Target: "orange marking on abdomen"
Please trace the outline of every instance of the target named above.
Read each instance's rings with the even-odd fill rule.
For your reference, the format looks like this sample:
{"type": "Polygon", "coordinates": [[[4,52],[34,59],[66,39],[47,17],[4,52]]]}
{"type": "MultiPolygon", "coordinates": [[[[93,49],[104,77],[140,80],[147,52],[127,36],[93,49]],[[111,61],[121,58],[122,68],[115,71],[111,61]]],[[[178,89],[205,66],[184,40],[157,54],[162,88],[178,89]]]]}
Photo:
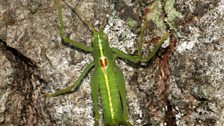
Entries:
{"type": "Polygon", "coordinates": [[[100,66],[104,68],[107,67],[108,63],[107,59],[104,57],[102,58],[100,58],[100,66]]]}

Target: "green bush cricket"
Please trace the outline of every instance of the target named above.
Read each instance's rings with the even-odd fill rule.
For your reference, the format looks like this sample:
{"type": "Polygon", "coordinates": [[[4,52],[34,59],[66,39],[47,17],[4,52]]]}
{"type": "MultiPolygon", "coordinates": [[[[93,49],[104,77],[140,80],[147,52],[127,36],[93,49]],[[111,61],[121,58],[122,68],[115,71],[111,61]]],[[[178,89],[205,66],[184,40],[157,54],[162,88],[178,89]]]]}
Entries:
{"type": "Polygon", "coordinates": [[[93,25],[80,13],[76,10],[77,14],[81,17],[91,30],[93,35],[93,39],[92,48],[86,45],[70,39],[64,35],[64,24],[63,20],[62,9],[60,5],[60,0],[55,0],[55,4],[58,11],[59,18],[60,22],[60,33],[62,38],[64,42],[68,43],[84,51],[92,53],[95,61],[93,61],[85,67],[79,78],[70,86],[64,89],[59,90],[52,94],[47,94],[48,97],[54,97],[59,95],[68,93],[72,88],[76,87],[80,84],[82,80],[90,70],[90,69],[94,68],[94,70],[91,79],[91,89],[93,101],[94,106],[93,107],[95,122],[94,126],[97,126],[100,117],[99,112],[98,104],[99,98],[98,94],[100,94],[103,111],[103,117],[104,125],[111,126],[116,126],[121,125],[133,126],[128,120],[128,109],[126,99],[126,93],[124,76],[121,71],[117,66],[115,62],[116,58],[120,58],[128,60],[135,63],[142,62],[148,62],[156,53],[165,40],[169,37],[169,33],[162,37],[158,44],[146,59],[141,56],[141,48],[143,39],[143,34],[145,27],[141,28],[140,41],[138,51],[139,51],[137,56],[127,54],[120,50],[116,48],[110,48],[107,35],[104,32],[102,27],[100,30],[95,29],[93,25]]]}

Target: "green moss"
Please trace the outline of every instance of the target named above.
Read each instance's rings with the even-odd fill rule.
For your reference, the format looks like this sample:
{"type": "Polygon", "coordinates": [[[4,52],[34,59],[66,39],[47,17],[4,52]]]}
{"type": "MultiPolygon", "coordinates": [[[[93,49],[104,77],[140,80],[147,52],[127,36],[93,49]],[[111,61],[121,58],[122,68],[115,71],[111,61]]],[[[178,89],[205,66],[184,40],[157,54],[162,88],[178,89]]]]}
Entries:
{"type": "Polygon", "coordinates": [[[161,20],[162,12],[162,5],[160,0],[155,0],[148,8],[150,12],[146,15],[147,20],[151,20],[154,24],[155,23],[158,28],[162,30],[163,29],[165,29],[165,25],[162,19],[161,20]]]}
{"type": "Polygon", "coordinates": [[[164,30],[166,29],[166,25],[165,25],[164,21],[167,22],[167,23],[172,30],[177,31],[175,27],[174,26],[174,20],[178,17],[182,17],[181,13],[178,12],[174,7],[175,0],[167,0],[165,3],[164,9],[166,12],[167,16],[164,20],[164,12],[163,12],[161,0],[155,0],[152,4],[148,6],[149,13],[146,16],[147,20],[151,20],[160,30],[164,30]]]}
{"type": "Polygon", "coordinates": [[[178,31],[176,30],[174,22],[175,18],[179,17],[180,19],[182,17],[181,13],[177,11],[176,10],[174,7],[175,0],[167,0],[165,4],[165,10],[167,14],[167,18],[165,20],[168,24],[170,28],[176,32],[178,31]]]}
{"type": "Polygon", "coordinates": [[[137,24],[137,22],[131,18],[128,18],[127,21],[128,26],[131,28],[135,27],[137,24]]]}

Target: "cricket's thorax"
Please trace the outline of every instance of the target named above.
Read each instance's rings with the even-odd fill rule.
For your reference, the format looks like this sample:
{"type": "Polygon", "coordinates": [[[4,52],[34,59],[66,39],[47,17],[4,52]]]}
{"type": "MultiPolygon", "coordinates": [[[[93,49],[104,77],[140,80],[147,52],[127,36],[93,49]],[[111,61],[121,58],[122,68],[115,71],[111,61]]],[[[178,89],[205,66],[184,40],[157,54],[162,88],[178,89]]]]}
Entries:
{"type": "Polygon", "coordinates": [[[94,54],[94,59],[97,60],[98,58],[98,61],[96,61],[96,65],[97,65],[101,68],[105,69],[106,70],[108,66],[110,61],[113,60],[113,56],[111,51],[111,47],[110,49],[107,37],[103,31],[98,31],[100,32],[94,32],[94,40],[93,44],[94,54]]]}
{"type": "Polygon", "coordinates": [[[100,56],[99,62],[102,69],[107,69],[108,61],[107,62],[107,57],[105,57],[104,50],[106,48],[103,48],[103,43],[102,45],[103,40],[101,39],[99,35],[98,36],[99,40],[98,38],[99,43],[98,41],[99,46],[100,56]]]}

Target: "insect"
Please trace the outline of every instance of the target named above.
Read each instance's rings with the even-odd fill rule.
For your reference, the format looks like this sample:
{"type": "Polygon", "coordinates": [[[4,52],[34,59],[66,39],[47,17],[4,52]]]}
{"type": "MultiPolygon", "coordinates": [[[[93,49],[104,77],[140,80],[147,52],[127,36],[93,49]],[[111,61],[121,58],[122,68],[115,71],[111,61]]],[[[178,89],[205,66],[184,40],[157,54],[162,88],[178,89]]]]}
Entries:
{"type": "MultiPolygon", "coordinates": [[[[155,54],[163,43],[169,36],[169,33],[162,37],[159,43],[147,58],[143,58],[139,52],[137,56],[127,54],[120,50],[116,48],[110,48],[108,40],[108,36],[104,33],[103,28],[98,29],[100,30],[95,29],[93,25],[89,22],[87,20],[84,16],[79,13],[79,15],[86,23],[92,31],[93,39],[92,48],[86,45],[70,39],[64,35],[64,24],[63,20],[62,9],[60,5],[60,0],[55,0],[55,4],[58,11],[59,18],[60,22],[60,33],[62,38],[65,42],[70,44],[84,51],[89,52],[93,54],[94,59],[91,63],[86,66],[80,76],[73,84],[68,87],[64,89],[59,90],[51,94],[47,94],[48,97],[54,97],[63,94],[65,94],[78,85],[90,70],[90,69],[94,68],[94,70],[91,79],[91,89],[93,101],[94,106],[93,106],[95,126],[97,126],[100,117],[99,112],[98,102],[99,95],[101,98],[101,102],[103,110],[103,119],[104,125],[110,126],[123,125],[132,126],[128,119],[128,109],[126,100],[126,96],[125,81],[124,76],[121,71],[117,66],[115,62],[116,58],[120,58],[128,60],[135,63],[142,62],[148,62],[155,54]]],[[[143,40],[140,40],[140,45],[142,45],[141,42],[143,40]]],[[[138,49],[141,50],[141,47],[138,49]]],[[[144,32],[144,30],[141,31],[144,32]]]]}

